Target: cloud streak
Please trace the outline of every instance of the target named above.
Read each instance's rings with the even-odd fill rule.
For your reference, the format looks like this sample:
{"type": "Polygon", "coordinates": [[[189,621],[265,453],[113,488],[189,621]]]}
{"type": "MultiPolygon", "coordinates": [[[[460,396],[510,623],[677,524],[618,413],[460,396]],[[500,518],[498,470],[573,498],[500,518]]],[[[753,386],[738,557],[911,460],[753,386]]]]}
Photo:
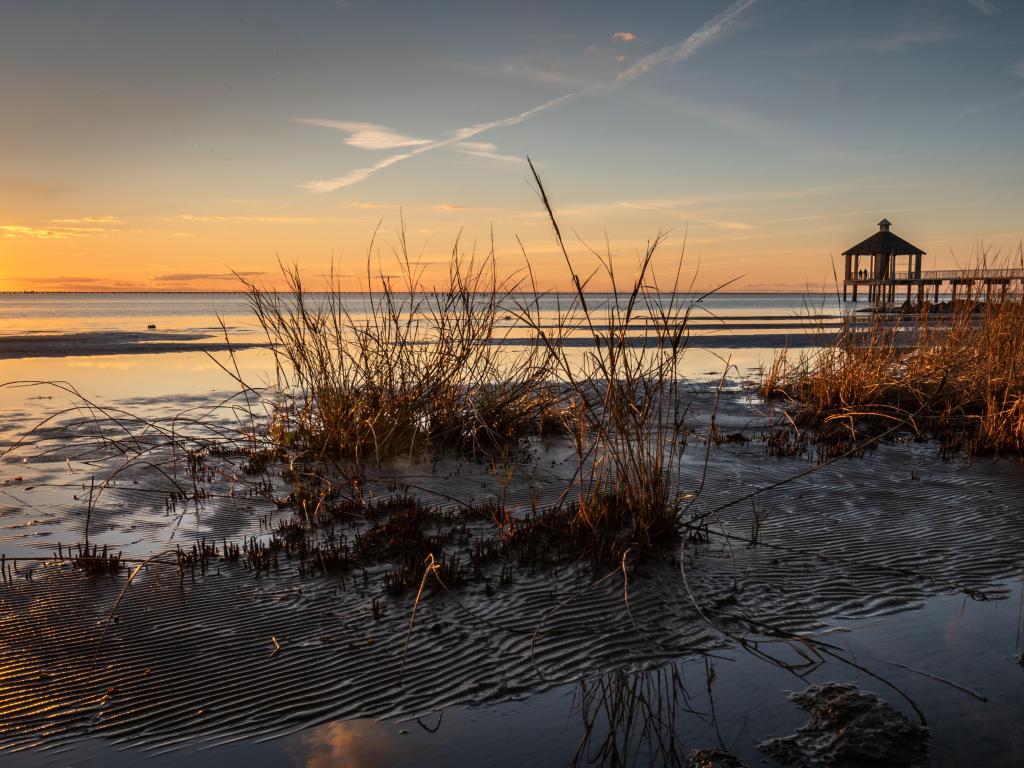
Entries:
{"type": "Polygon", "coordinates": [[[431,140],[407,136],[396,132],[387,127],[372,123],[341,121],[312,118],[296,118],[297,122],[341,131],[347,133],[348,137],[343,140],[345,144],[362,149],[373,150],[393,149],[431,144],[431,140]]]}
{"type": "Polygon", "coordinates": [[[87,276],[67,275],[59,275],[50,277],[40,277],[36,276],[11,278],[12,282],[26,285],[39,286],[43,289],[55,291],[66,290],[74,291],[96,289],[104,290],[109,289],[133,289],[144,288],[147,284],[131,281],[117,280],[87,276]]]}
{"type": "Polygon", "coordinates": [[[984,15],[989,17],[997,15],[1002,12],[1001,11],[998,6],[988,0],[968,0],[966,1],[984,15]]]}
{"type": "Polygon", "coordinates": [[[118,217],[106,215],[108,216],[88,216],[80,218],[60,218],[52,219],[52,222],[59,224],[78,224],[95,225],[100,224],[105,225],[118,226],[126,223],[118,217]]]}
{"type": "Polygon", "coordinates": [[[221,273],[171,273],[152,276],[153,281],[159,283],[183,283],[210,280],[236,280],[240,277],[246,278],[259,277],[267,273],[260,271],[247,271],[243,272],[221,273]]]}
{"type": "MultiPolygon", "coordinates": [[[[421,154],[465,142],[487,131],[517,125],[547,111],[560,107],[585,95],[609,90],[630,82],[662,65],[682,62],[696,54],[701,49],[730,33],[741,16],[759,0],[735,0],[731,5],[682,41],[665,47],[640,59],[617,76],[616,80],[596,83],[549,100],[518,114],[496,120],[474,124],[457,130],[449,137],[418,145],[404,144],[400,146],[414,146],[410,151],[386,157],[367,167],[358,169],[337,178],[310,181],[300,186],[310,191],[323,193],[333,191],[362,182],[379,171],[421,154]]],[[[344,125],[372,126],[394,136],[402,136],[380,126],[367,123],[347,123],[325,120],[313,124],[337,127],[344,125]]],[[[350,143],[356,133],[352,133],[346,143],[350,143]]],[[[312,122],[310,118],[303,122],[312,122]]]]}
{"type": "Polygon", "coordinates": [[[522,156],[502,154],[497,151],[497,147],[493,143],[485,142],[474,142],[461,142],[453,146],[453,148],[464,154],[512,164],[526,165],[526,161],[522,156]]]}
{"type": "Polygon", "coordinates": [[[86,219],[54,219],[55,226],[40,227],[16,224],[6,224],[0,225],[0,237],[9,238],[25,238],[43,240],[64,240],[79,237],[94,235],[103,235],[119,231],[114,227],[94,225],[98,223],[113,223],[110,219],[103,217],[86,219]],[[81,223],[95,224],[90,226],[73,225],[70,223],[81,223]]]}
{"type": "Polygon", "coordinates": [[[178,214],[172,218],[181,221],[199,223],[238,222],[247,223],[297,223],[302,224],[316,222],[317,218],[302,216],[272,215],[211,215],[189,214],[178,214]]]}
{"type": "Polygon", "coordinates": [[[950,29],[942,26],[937,26],[929,28],[920,29],[877,39],[866,39],[859,42],[859,46],[865,49],[880,52],[888,52],[904,50],[910,47],[918,45],[925,45],[942,42],[956,38],[957,34],[950,29]]]}

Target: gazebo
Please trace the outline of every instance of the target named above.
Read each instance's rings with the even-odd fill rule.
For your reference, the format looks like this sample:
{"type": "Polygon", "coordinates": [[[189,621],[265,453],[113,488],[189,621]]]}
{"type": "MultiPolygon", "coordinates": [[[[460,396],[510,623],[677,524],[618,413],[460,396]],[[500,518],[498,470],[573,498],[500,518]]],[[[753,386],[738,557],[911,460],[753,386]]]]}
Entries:
{"type": "Polygon", "coordinates": [[[843,253],[845,259],[844,300],[846,300],[847,286],[852,285],[852,300],[857,301],[859,285],[867,285],[869,298],[873,301],[881,300],[894,301],[897,284],[908,286],[908,298],[911,284],[916,284],[922,290],[922,258],[924,251],[891,232],[891,222],[884,218],[879,222],[879,231],[843,253]],[[906,272],[896,272],[897,257],[907,257],[906,272]],[[863,256],[870,260],[865,268],[861,268],[859,259],[863,256]]]}

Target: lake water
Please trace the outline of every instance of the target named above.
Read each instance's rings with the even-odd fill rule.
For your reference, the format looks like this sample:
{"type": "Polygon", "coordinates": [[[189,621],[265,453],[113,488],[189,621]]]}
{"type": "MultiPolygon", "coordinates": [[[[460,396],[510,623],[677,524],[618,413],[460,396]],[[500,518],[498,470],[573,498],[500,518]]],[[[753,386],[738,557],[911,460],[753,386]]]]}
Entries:
{"type": "MultiPolygon", "coordinates": [[[[244,295],[233,293],[173,294],[0,294],[0,382],[70,380],[85,394],[116,399],[135,395],[192,394],[231,387],[230,379],[202,349],[213,349],[221,359],[226,358],[222,322],[234,344],[253,344],[265,340],[244,295]]],[[[706,297],[683,297],[684,307],[693,301],[689,324],[691,349],[685,358],[686,374],[699,378],[719,377],[729,362],[732,375],[744,376],[769,359],[775,348],[807,344],[808,329],[835,326],[844,310],[834,296],[818,294],[717,294],[706,297]]],[[[266,350],[244,350],[237,358],[246,376],[259,383],[273,366],[266,350]]],[[[572,297],[554,294],[542,298],[539,307],[542,316],[553,318],[559,305],[564,306],[572,297]]],[[[366,312],[370,300],[364,293],[345,296],[345,308],[358,318],[366,312]]],[[[0,390],[0,405],[14,403],[22,393],[0,390]]],[[[600,316],[601,306],[613,299],[605,293],[589,297],[600,316]]],[[[517,338],[512,306],[506,318],[510,340],[517,338]]],[[[636,322],[642,325],[645,315],[641,311],[636,322]]]]}

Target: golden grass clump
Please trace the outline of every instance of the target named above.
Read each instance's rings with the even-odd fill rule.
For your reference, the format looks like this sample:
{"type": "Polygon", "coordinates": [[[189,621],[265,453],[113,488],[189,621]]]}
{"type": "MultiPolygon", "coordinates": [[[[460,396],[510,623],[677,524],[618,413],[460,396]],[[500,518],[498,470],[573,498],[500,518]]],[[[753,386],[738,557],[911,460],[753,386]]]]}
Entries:
{"type": "Polygon", "coordinates": [[[619,557],[630,547],[646,548],[675,539],[679,529],[680,505],[677,471],[684,445],[682,360],[688,345],[688,320],[695,303],[680,289],[681,257],[672,284],[662,289],[652,266],[663,239],[660,235],[648,243],[629,282],[619,279],[612,257],[591,251],[612,291],[596,298],[567,254],[554,214],[536,172],[535,179],[575,288],[567,298],[537,292],[530,269],[504,279],[497,276],[493,248],[483,261],[462,255],[455,243],[444,288],[427,286],[400,230],[391,270],[368,268],[364,294],[344,292],[337,274],[326,276],[326,292],[309,292],[298,269],[282,267],[286,290],[278,291],[246,283],[250,307],[266,335],[276,363],[277,380],[268,435],[275,456],[287,458],[300,482],[288,500],[314,517],[331,492],[329,479],[311,466],[325,461],[358,478],[365,466],[400,456],[451,450],[506,459],[516,456],[522,438],[559,432],[572,437],[578,458],[577,473],[556,506],[571,517],[568,534],[598,558],[619,557]]]}
{"type": "Polygon", "coordinates": [[[663,238],[659,235],[649,242],[640,257],[632,280],[622,286],[611,254],[589,253],[599,261],[596,273],[606,277],[612,289],[604,298],[586,292],[590,280],[581,276],[568,255],[557,220],[536,170],[533,177],[553,228],[556,240],[568,268],[574,289],[566,305],[560,307],[555,325],[543,327],[531,313],[521,313],[521,322],[534,331],[547,350],[554,374],[569,387],[571,433],[578,456],[579,469],[575,483],[576,524],[602,542],[605,534],[619,532],[626,536],[625,541],[605,541],[613,551],[632,545],[647,547],[659,540],[673,540],[679,525],[679,495],[673,491],[673,477],[685,445],[681,391],[684,381],[680,368],[689,341],[688,320],[695,302],[685,301],[679,286],[682,262],[680,257],[672,286],[661,289],[651,266],[663,238]],[[639,335],[635,329],[638,324],[645,326],[639,335]]]}
{"type": "Polygon", "coordinates": [[[970,454],[1001,451],[1024,453],[1024,305],[1018,295],[1002,294],[985,301],[960,301],[897,314],[875,310],[868,318],[851,317],[834,337],[822,339],[822,348],[792,361],[787,350],[781,350],[762,373],[760,389],[763,396],[786,396],[797,403],[794,416],[800,426],[811,426],[825,436],[843,434],[855,440],[858,432],[887,429],[903,421],[918,436],[938,439],[947,453],[961,449],[970,454]]]}
{"type": "Polygon", "coordinates": [[[368,274],[366,294],[346,294],[334,273],[327,277],[328,290],[317,294],[306,291],[298,268],[281,267],[288,288],[284,293],[247,283],[249,304],[270,342],[276,362],[279,396],[272,431],[276,443],[319,459],[344,459],[356,467],[421,450],[459,449],[471,452],[503,450],[523,436],[554,428],[558,421],[557,394],[546,385],[547,368],[544,350],[529,345],[512,349],[500,343],[513,328],[503,322],[512,293],[519,287],[514,279],[498,281],[492,254],[480,263],[453,250],[447,286],[438,290],[424,285],[423,270],[409,256],[403,233],[395,257],[396,276],[368,274]]]}

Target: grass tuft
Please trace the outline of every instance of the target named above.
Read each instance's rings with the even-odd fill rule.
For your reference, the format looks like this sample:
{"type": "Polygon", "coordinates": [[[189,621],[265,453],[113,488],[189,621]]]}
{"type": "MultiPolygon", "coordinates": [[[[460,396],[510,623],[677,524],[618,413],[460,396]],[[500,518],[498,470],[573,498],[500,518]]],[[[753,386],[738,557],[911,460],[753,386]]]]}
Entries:
{"type": "Polygon", "coordinates": [[[841,453],[845,444],[888,429],[903,420],[917,437],[938,439],[946,456],[961,450],[969,455],[997,452],[1024,453],[1024,306],[1019,297],[1009,293],[984,301],[958,301],[941,309],[927,304],[911,313],[892,314],[876,310],[868,318],[852,317],[834,337],[823,338],[821,349],[793,360],[787,349],[777,352],[772,363],[762,371],[760,389],[762,396],[791,398],[794,427],[815,429],[818,440],[830,441],[841,453]]]}

